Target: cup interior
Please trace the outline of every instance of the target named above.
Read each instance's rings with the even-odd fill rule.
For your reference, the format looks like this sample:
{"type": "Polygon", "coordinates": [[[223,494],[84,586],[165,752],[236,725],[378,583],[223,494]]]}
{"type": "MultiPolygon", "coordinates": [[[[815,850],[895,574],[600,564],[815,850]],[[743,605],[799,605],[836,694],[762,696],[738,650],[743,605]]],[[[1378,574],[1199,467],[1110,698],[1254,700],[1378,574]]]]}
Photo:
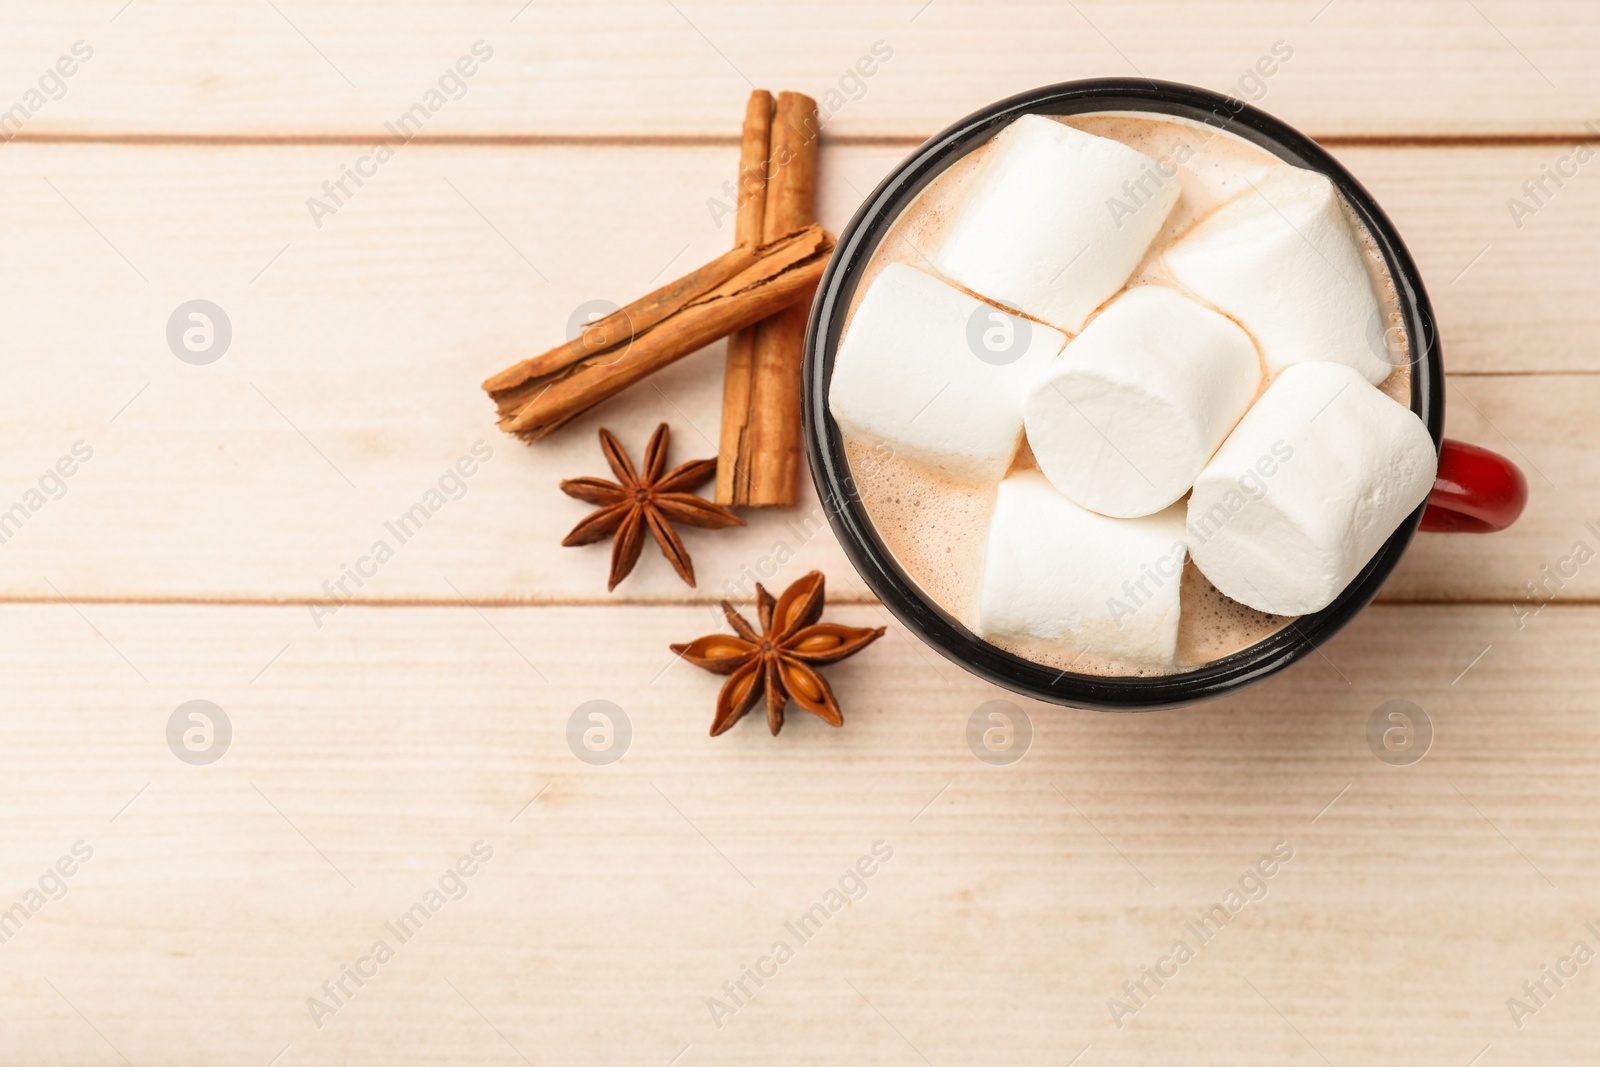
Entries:
{"type": "Polygon", "coordinates": [[[854,484],[841,435],[828,410],[829,385],[846,317],[865,268],[897,218],[934,179],[1022,114],[1075,115],[1103,112],[1139,112],[1194,121],[1232,133],[1295,166],[1319,171],[1331,179],[1376,242],[1396,287],[1411,360],[1410,407],[1423,420],[1438,450],[1443,429],[1443,371],[1434,316],[1416,266],[1391,222],[1357,180],[1323,148],[1293,128],[1248,104],[1198,87],[1136,79],[1094,79],[1047,86],[1008,98],[962,119],[916,149],[876,187],[844,230],[814,300],[805,345],[803,397],[806,441],[813,478],[833,530],[865,582],[899,621],[954,663],[1007,689],[1051,703],[1110,711],[1150,710],[1208,700],[1264,679],[1315,650],[1369,602],[1399,560],[1421,520],[1424,503],[1408,517],[1332,604],[1231,655],[1172,674],[1144,678],[1079,674],[1034,663],[983,640],[926,596],[883,544],[854,484]]]}

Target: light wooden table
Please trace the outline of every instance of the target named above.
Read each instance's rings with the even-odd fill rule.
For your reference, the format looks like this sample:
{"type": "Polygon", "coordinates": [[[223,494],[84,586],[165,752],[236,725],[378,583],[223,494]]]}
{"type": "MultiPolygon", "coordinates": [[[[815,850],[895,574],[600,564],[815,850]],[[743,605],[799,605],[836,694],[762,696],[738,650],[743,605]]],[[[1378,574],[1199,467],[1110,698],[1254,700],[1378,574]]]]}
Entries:
{"type": "Polygon", "coordinates": [[[1593,134],[1600,107],[1600,11],[1591,0],[1155,0],[1048,4],[850,0],[801,6],[692,0],[359,3],[352,0],[8,0],[0,6],[0,109],[17,102],[0,156],[0,509],[25,508],[0,550],[0,910],[0,1004],[0,1061],[9,1064],[892,1064],[1547,1065],[1600,1063],[1600,962],[1533,999],[1522,987],[1584,943],[1600,953],[1600,565],[1563,564],[1578,543],[1600,550],[1599,162],[1588,162],[1520,220],[1507,203],[1593,134]],[[1051,80],[1136,73],[1240,91],[1329,144],[1386,205],[1419,259],[1444,326],[1450,433],[1518,457],[1534,491],[1525,520],[1497,537],[1420,537],[1379,601],[1318,655],[1240,697],[1179,713],[1118,717],[1020,703],[1035,733],[1027,756],[1005,768],[979,762],[965,740],[973,709],[1003,695],[917,645],[867,596],[831,537],[800,525],[815,500],[734,533],[689,535],[701,588],[684,588],[651,549],[618,595],[604,595],[605,549],[561,550],[558,538],[586,509],[557,492],[558,478],[603,470],[593,432],[603,421],[637,450],[656,421],[672,422],[679,459],[715,451],[722,347],[689,359],[534,449],[498,436],[478,381],[559,339],[573,310],[589,299],[623,300],[728,246],[732,224],[716,220],[750,83],[824,100],[821,216],[835,230],[910,145],[982,103],[1051,80]],[[848,719],[837,732],[798,712],[775,741],[752,719],[714,742],[705,736],[718,680],[672,660],[666,645],[713,629],[712,603],[782,547],[778,584],[821,567],[842,620],[892,632],[832,675],[848,719]],[[325,589],[480,440],[493,456],[339,611],[316,618],[325,589]],[[480,40],[493,54],[337,211],[314,220],[309,205],[480,40]],[[1420,763],[1389,767],[1368,748],[1368,717],[1391,699],[1424,708],[1435,740],[1420,763]],[[590,699],[625,709],[632,743],[619,763],[591,767],[568,748],[568,716],[590,699]],[[165,338],[175,308],[212,300],[231,321],[231,346],[210,366],[180,363],[165,338]],[[221,760],[194,767],[168,749],[168,720],[191,699],[221,706],[233,733],[221,760]],[[1293,855],[1204,947],[1185,924],[1227,896],[1275,846],[1293,855]],[[803,943],[789,928],[878,844],[893,855],[803,943]],[[1182,938],[1196,953],[1117,1026],[1107,1005],[1182,938]],[[782,940],[794,955],[735,1002],[725,990],[782,940]],[[1240,82],[1277,41],[1294,53],[1270,79],[1240,82]],[[44,75],[81,40],[93,54],[58,84],[44,75]],[[848,72],[879,41],[893,56],[859,83],[848,72]],[[387,927],[421,902],[428,919],[402,939],[387,927]]]}

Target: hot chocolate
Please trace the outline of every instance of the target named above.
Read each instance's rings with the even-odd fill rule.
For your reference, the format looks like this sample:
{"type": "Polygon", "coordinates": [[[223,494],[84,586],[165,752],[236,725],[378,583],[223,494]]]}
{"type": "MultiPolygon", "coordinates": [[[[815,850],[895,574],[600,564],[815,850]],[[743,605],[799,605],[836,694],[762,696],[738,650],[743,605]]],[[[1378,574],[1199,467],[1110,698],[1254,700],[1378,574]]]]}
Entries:
{"type": "MultiPolygon", "coordinates": [[[[1404,406],[1410,394],[1410,367],[1398,296],[1375,244],[1342,199],[1318,216],[1308,175],[1232,134],[1197,123],[1144,113],[1106,113],[1019,121],[1028,136],[1052,140],[1051,121],[1080,132],[1065,147],[1104,164],[1081,194],[1094,200],[1095,218],[1056,218],[1046,174],[986,166],[1007,130],[947,169],[900,215],[866,267],[851,304],[833,384],[833,406],[862,503],[886,548],[931,601],[989,642],[1038,663],[1086,674],[1147,675],[1184,671],[1245,648],[1294,621],[1248,605],[1298,603],[1275,593],[1223,595],[1195,563],[1196,545],[1230,523],[1228,504],[1185,518],[1191,484],[1218,485],[1212,457],[1234,426],[1298,362],[1328,367],[1334,397],[1343,396],[1342,373],[1381,400],[1362,378],[1404,406]],[[866,300],[899,301],[917,361],[942,383],[918,409],[897,414],[894,372],[858,354],[887,345],[883,312],[859,314],[866,300]],[[1253,297],[1255,289],[1274,290],[1273,266],[1314,255],[1356,295],[1342,303],[1337,283],[1301,314],[1253,297]],[[1145,427],[1171,427],[1155,453],[1128,456],[1099,422],[1134,403],[1145,427]],[[1059,263],[994,239],[1030,209],[1040,215],[1039,237],[1083,247],[1059,263]],[[996,437],[985,407],[1012,404],[1038,416],[1013,448],[996,437]],[[1273,235],[1253,239],[1252,194],[1304,244],[1273,249],[1273,235]],[[1143,362],[1131,356],[1154,323],[1190,347],[1174,355],[1157,345],[1143,362]],[[1107,366],[1127,366],[1123,383],[1093,377],[1100,347],[1107,366]],[[973,356],[990,372],[981,388],[965,379],[973,356]],[[900,420],[894,434],[876,433],[874,420],[900,420]],[[1094,380],[1066,382],[1075,371],[1067,352],[1094,380]],[[1110,606],[1105,619],[1083,622],[1096,603],[1110,606]],[[952,350],[951,336],[969,338],[969,354],[952,350]],[[982,211],[972,207],[979,185],[989,202],[982,211]],[[1232,270],[1207,270],[1232,256],[1232,270]],[[1186,411],[1198,395],[1209,407],[1186,411]],[[1074,555],[1093,559],[1075,571],[1074,555]]],[[[1298,411],[1286,402],[1264,407],[1249,435],[1254,449],[1236,478],[1268,480],[1295,445],[1272,435],[1271,410],[1298,411]]],[[[1238,562],[1261,523],[1251,515],[1207,549],[1223,586],[1254,572],[1238,562]]],[[[1336,565],[1304,553],[1285,570],[1331,568],[1329,582],[1347,578],[1336,565]]],[[[1327,423],[1342,421],[1349,398],[1339,401],[1327,423]]]]}

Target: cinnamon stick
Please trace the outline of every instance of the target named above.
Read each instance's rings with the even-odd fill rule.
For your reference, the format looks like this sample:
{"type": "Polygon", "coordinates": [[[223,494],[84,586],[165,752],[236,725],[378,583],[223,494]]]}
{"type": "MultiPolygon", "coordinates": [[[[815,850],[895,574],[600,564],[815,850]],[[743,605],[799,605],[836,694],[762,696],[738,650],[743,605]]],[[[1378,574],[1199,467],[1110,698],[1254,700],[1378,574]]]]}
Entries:
{"type": "Polygon", "coordinates": [[[772,96],[767,90],[753,90],[747,104],[747,110],[742,130],[740,167],[737,185],[737,205],[735,243],[742,245],[759,245],[766,242],[763,236],[771,133],[774,103],[772,96]]]}
{"type": "Polygon", "coordinates": [[[500,428],[530,442],[545,436],[578,415],[657,370],[726,335],[768,317],[811,294],[818,282],[835,240],[813,224],[759,246],[740,245],[715,260],[589,326],[580,337],[491,377],[483,386],[498,406],[500,428]]]}
{"type": "MultiPolygon", "coordinates": [[[[774,99],[767,90],[753,90],[749,98],[742,133],[738,182],[735,239],[738,245],[761,244],[763,235],[774,99]]],[[[724,407],[720,434],[718,472],[713,499],[730,504],[737,502],[733,490],[733,464],[719,458],[736,454],[743,434],[742,411],[753,388],[754,352],[758,326],[751,326],[729,335],[725,360],[724,407]],[[740,409],[730,413],[730,406],[740,409]]]]}
{"type": "MultiPolygon", "coordinates": [[[[809,301],[801,300],[729,341],[715,500],[726,505],[759,507],[790,506],[797,502],[801,476],[801,367],[809,301]]],[[[763,131],[770,95],[758,90],[750,97],[741,147],[741,192],[736,230],[741,236],[754,230],[758,214],[763,240],[814,223],[814,195],[818,148],[817,103],[803,94],[783,92],[763,131]],[[764,131],[767,135],[765,182],[758,195],[745,196],[743,176],[748,172],[764,131]]]]}

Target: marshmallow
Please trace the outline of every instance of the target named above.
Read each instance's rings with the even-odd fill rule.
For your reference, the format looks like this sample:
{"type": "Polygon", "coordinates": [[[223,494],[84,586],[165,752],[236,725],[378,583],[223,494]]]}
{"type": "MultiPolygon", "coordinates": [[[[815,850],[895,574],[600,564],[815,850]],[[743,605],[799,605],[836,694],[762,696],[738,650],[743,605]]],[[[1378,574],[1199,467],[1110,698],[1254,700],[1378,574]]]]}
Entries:
{"type": "Polygon", "coordinates": [[[1012,316],[906,264],[892,263],[874,280],[857,308],[838,351],[829,394],[830,411],[844,433],[875,443],[886,443],[900,455],[926,463],[962,480],[995,482],[1004,476],[1017,450],[1022,428],[1022,404],[1028,387],[1066,342],[1064,333],[1012,316]]]}
{"type": "Polygon", "coordinates": [[[1023,408],[1027,438],[1040,468],[1058,490],[1081,506],[1115,518],[1146,516],[1169,506],[1190,489],[1196,477],[1253,401],[1261,383],[1260,361],[1250,337],[1232,321],[1165,287],[1148,286],[1131,289],[1111,303],[1056,359],[1030,392],[1023,408]]]}
{"type": "Polygon", "coordinates": [[[1362,253],[1344,215],[1340,197],[1329,179],[1320,173],[1291,167],[1282,169],[1216,210],[1164,253],[1163,260],[1171,275],[1194,293],[1239,321],[1260,345],[1270,375],[1301,362],[1328,361],[1350,365],[1375,385],[1390,374],[1378,301],[1362,253]]]}
{"type": "Polygon", "coordinates": [[[1333,601],[1431,490],[1438,462],[1433,442],[1421,419],[1342,364],[1308,363],[1287,368],[1250,410],[1198,478],[1188,504],[1187,529],[1191,555],[1201,572],[1225,595],[1259,611],[1290,616],[1318,611],[1333,601]]]}
{"type": "Polygon", "coordinates": [[[1162,227],[1181,191],[1175,167],[1165,171],[1156,161],[1116,141],[1088,134],[1042,116],[1026,115],[999,133],[933,260],[934,269],[969,290],[1072,333],[1080,331],[1089,315],[1124,285],[1162,227]]]}
{"type": "Polygon", "coordinates": [[[1150,517],[1114,520],[1082,508],[1060,494],[1039,472],[1023,469],[1000,483],[988,537],[977,622],[983,637],[1063,640],[1085,650],[1155,667],[1172,667],[1176,655],[1181,577],[1186,552],[1182,508],[1175,506],[1150,517]]]}

